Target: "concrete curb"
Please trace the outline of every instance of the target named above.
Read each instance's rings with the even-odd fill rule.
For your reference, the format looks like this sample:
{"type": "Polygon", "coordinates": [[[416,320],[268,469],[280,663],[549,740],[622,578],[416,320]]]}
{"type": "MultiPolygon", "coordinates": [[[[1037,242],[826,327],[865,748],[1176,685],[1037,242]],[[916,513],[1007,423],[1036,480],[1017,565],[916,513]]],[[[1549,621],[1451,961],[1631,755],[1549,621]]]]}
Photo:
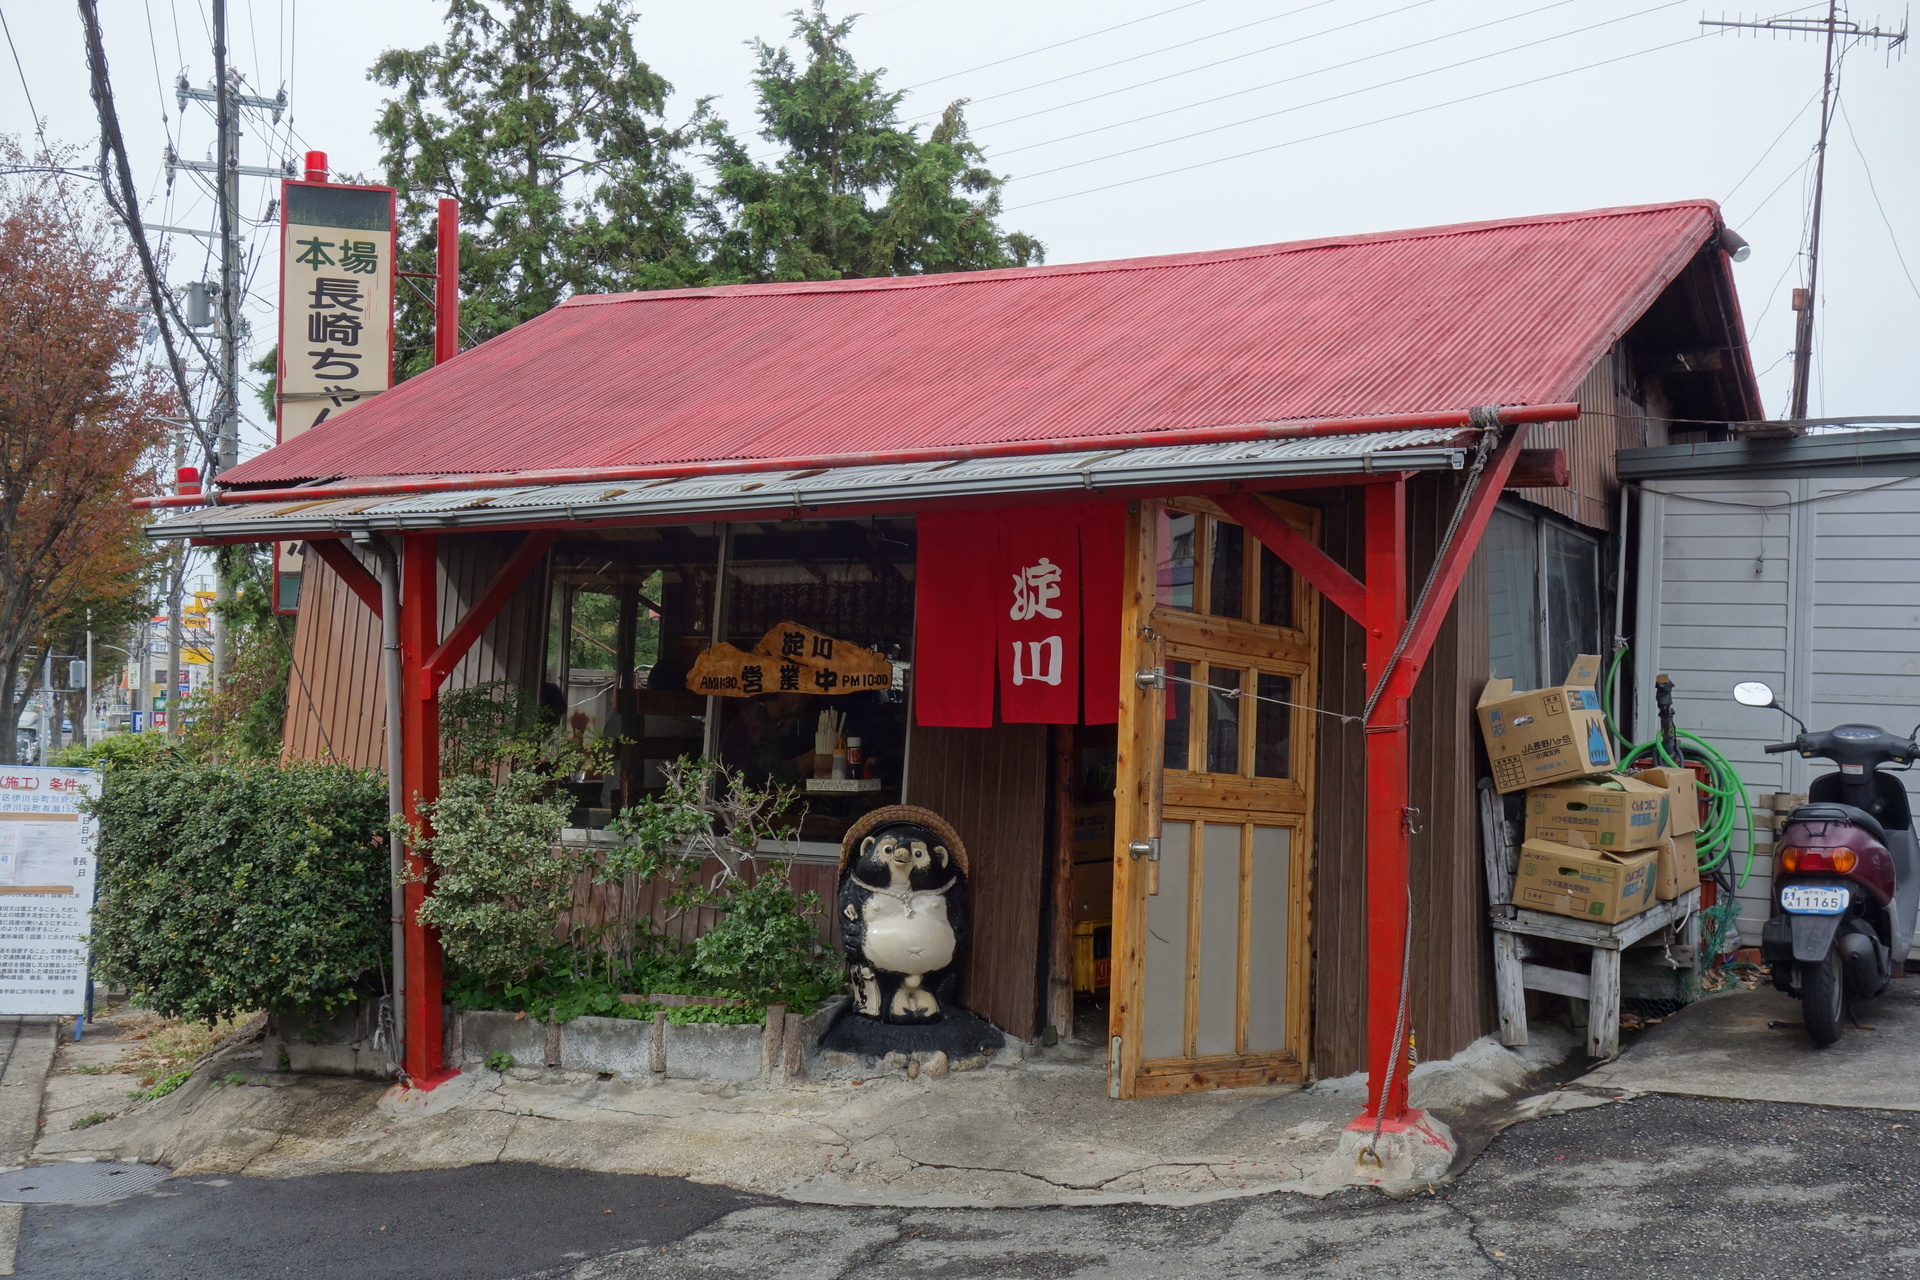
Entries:
{"type": "MultiPolygon", "coordinates": [[[[0,1074],[0,1164],[15,1166],[25,1164],[37,1142],[44,1089],[58,1043],[60,1019],[52,1017],[17,1017],[0,1019],[0,1042],[5,1044],[5,1068],[0,1074]]],[[[0,1205],[0,1276],[13,1276],[23,1208],[19,1204],[0,1205]]]]}

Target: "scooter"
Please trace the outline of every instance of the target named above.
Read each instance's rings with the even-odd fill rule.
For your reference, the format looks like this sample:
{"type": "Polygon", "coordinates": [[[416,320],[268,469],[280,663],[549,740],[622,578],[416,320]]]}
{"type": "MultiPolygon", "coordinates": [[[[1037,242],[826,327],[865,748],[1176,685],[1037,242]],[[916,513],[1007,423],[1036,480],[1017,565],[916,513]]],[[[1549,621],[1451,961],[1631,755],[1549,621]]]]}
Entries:
{"type": "Polygon", "coordinates": [[[1762,931],[1761,955],[1771,966],[1775,987],[1802,1000],[1805,1030],[1816,1045],[1827,1046],[1839,1039],[1847,1001],[1880,995],[1904,965],[1913,936],[1920,895],[1920,856],[1906,789],[1899,779],[1880,771],[1884,765],[1912,766],[1920,752],[1914,737],[1902,739],[1870,724],[1845,724],[1813,733],[1760,682],[1741,682],[1733,693],[1742,705],[1776,708],[1802,729],[1793,741],[1766,745],[1769,755],[1791,751],[1832,761],[1839,769],[1812,780],[1808,803],[1792,809],[1776,847],[1772,887],[1774,908],[1762,931]]]}

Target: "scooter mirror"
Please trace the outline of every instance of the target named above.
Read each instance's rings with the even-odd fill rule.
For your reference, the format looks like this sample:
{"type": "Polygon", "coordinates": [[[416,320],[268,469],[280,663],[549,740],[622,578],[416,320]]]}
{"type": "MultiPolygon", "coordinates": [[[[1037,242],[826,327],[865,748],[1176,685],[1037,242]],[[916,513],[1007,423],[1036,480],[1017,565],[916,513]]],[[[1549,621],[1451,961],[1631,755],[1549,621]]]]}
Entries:
{"type": "Polygon", "coordinates": [[[1744,681],[1735,685],[1732,692],[1736,701],[1743,705],[1755,707],[1767,707],[1775,705],[1775,695],[1768,684],[1757,681],[1744,681]]]}

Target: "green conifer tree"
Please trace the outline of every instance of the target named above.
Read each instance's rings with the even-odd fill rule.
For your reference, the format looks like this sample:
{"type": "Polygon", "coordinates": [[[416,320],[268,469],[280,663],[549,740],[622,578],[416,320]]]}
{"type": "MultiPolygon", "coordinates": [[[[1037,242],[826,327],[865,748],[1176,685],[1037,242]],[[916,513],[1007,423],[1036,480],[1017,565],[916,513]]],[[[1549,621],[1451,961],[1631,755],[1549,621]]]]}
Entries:
{"type": "MultiPolygon", "coordinates": [[[[375,63],[369,77],[399,93],[387,102],[374,132],[383,144],[386,180],[400,191],[402,270],[432,272],[436,244],[434,213],[437,198],[451,195],[461,203],[462,346],[481,341],[545,311],[573,293],[668,287],[706,282],[705,249],[718,231],[710,201],[686,166],[687,155],[711,130],[705,103],[677,127],[663,119],[671,86],[639,57],[632,42],[629,0],[602,0],[590,9],[576,9],[570,0],[448,0],[445,40],[423,49],[386,51],[375,63]]],[[[398,292],[396,372],[402,378],[431,364],[432,306],[403,283],[398,292]]]]}
{"type": "Polygon", "coordinates": [[[999,228],[1001,178],[986,168],[982,151],[967,135],[961,101],[950,104],[925,138],[898,118],[904,93],[881,88],[882,69],[860,70],[844,44],[854,19],[831,20],[819,0],[808,11],[794,11],[794,33],[807,59],[800,67],[786,49],[756,40],[760,136],[783,149],[777,159],[760,163],[716,124],[708,127],[718,173],[717,193],[730,212],[729,227],[714,257],[714,275],[729,280],[808,280],[914,274],[1027,265],[1043,259],[1043,245],[1031,236],[999,228]]]}

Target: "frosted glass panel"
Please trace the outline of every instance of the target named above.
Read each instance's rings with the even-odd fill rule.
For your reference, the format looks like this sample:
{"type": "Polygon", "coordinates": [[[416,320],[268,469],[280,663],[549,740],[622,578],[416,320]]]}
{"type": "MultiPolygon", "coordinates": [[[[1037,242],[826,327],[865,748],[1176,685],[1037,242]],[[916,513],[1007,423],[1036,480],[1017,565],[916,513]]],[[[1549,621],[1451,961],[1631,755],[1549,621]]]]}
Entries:
{"type": "Polygon", "coordinates": [[[1285,1049],[1287,1038],[1287,989],[1290,855],[1292,829],[1256,825],[1253,836],[1250,895],[1249,1002],[1246,1051],[1252,1053],[1285,1049]]]}
{"type": "Polygon", "coordinates": [[[1189,852],[1192,836],[1190,823],[1168,821],[1162,828],[1159,894],[1146,896],[1146,936],[1144,954],[1143,1058],[1147,1060],[1185,1056],[1185,996],[1188,948],[1189,852]]]}
{"type": "Polygon", "coordinates": [[[1203,825],[1199,978],[1199,1005],[1196,1053],[1202,1056],[1237,1052],[1241,825],[1209,823],[1203,825]]]}

